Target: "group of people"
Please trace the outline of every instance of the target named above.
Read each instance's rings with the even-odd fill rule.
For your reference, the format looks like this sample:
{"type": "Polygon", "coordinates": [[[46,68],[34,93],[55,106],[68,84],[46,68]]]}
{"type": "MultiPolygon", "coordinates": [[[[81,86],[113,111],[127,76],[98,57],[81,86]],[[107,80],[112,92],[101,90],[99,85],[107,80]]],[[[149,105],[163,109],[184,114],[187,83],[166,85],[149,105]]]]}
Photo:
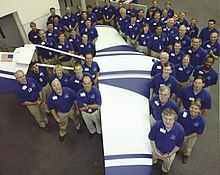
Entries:
{"type": "Polygon", "coordinates": [[[46,115],[50,111],[54,118],[59,124],[60,129],[59,134],[59,139],[62,143],[67,132],[68,118],[72,119],[77,132],[81,134],[81,127],[79,116],[83,118],[89,131],[89,139],[93,137],[95,132],[101,134],[100,114],[101,100],[101,96],[98,87],[98,78],[100,70],[98,64],[92,60],[96,52],[95,43],[98,37],[98,33],[94,26],[100,24],[105,24],[116,28],[130,46],[145,54],[156,58],[151,71],[151,82],[147,85],[149,89],[150,119],[151,130],[148,137],[151,141],[153,156],[153,164],[162,159],[162,170],[164,174],[169,173],[171,166],[177,152],[182,148],[183,152],[182,162],[186,164],[196,140],[204,131],[205,125],[205,121],[204,117],[208,117],[208,112],[211,108],[211,97],[209,93],[210,87],[216,84],[218,79],[218,74],[212,67],[215,61],[218,60],[220,52],[220,46],[218,42],[219,32],[215,27],[216,19],[210,19],[206,27],[202,28],[200,32],[196,24],[198,19],[192,18],[189,22],[186,18],[186,12],[184,11],[177,13],[171,8],[171,2],[166,2],[163,9],[160,9],[156,0],[152,0],[152,5],[148,10],[145,17],[143,9],[136,10],[134,2],[130,2],[127,10],[124,6],[123,1],[118,1],[118,9],[112,5],[110,0],[105,0],[105,5],[101,7],[98,0],[94,0],[94,6],[90,5],[87,6],[87,11],[83,11],[80,5],[77,6],[77,12],[73,14],[69,7],[66,7],[66,14],[62,17],[56,14],[56,10],[52,7],[50,10],[51,15],[46,22],[47,30],[37,29],[35,22],[30,23],[31,30],[28,35],[30,42],[55,49],[80,55],[85,56],[85,62],[83,65],[75,58],[41,48],[37,49],[38,61],[42,63],[56,65],[52,74],[44,68],[39,66],[35,63],[30,64],[30,73],[27,78],[22,71],[16,71],[15,76],[18,81],[18,85],[16,90],[20,103],[28,108],[41,128],[48,132],[50,129],[46,115]],[[74,67],[74,75],[69,74],[64,71],[62,66],[67,66],[74,67]]]}
{"type": "Polygon", "coordinates": [[[62,65],[56,64],[53,70],[53,75],[49,76],[47,69],[43,67],[38,66],[36,62],[31,62],[28,75],[26,76],[22,70],[18,70],[14,74],[17,80],[16,92],[20,104],[26,106],[33,116],[38,124],[44,131],[49,132],[50,130],[50,125],[48,125],[48,113],[51,113],[55,120],[59,125],[59,141],[62,143],[67,133],[67,128],[69,117],[73,122],[76,130],[79,135],[81,132],[80,115],[82,117],[89,131],[89,139],[93,139],[95,132],[101,135],[101,128],[100,109],[102,101],[100,92],[98,89],[98,84],[99,68],[97,63],[93,61],[93,53],[86,53],[85,64],[76,63],[74,66],[74,74],[64,72],[62,65]]]}

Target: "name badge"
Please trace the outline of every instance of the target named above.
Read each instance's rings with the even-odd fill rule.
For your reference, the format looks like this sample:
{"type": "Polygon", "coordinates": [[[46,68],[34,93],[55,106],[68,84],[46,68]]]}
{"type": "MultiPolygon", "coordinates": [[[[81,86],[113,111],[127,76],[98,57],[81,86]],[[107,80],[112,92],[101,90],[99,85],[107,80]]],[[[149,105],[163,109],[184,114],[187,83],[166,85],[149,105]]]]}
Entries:
{"type": "Polygon", "coordinates": [[[80,47],[84,47],[84,45],[80,45],[80,47]]]}
{"type": "Polygon", "coordinates": [[[41,76],[44,76],[44,73],[42,72],[41,71],[39,75],[41,76]]]}
{"type": "Polygon", "coordinates": [[[81,93],[80,94],[81,97],[85,97],[87,95],[83,92],[81,93]]]}
{"type": "Polygon", "coordinates": [[[164,134],[166,133],[166,130],[162,128],[160,128],[160,132],[164,134]]]}
{"type": "Polygon", "coordinates": [[[183,71],[183,67],[182,69],[180,66],[178,70],[183,71]]]}
{"type": "Polygon", "coordinates": [[[75,80],[75,83],[79,83],[79,80],[75,80]]]}
{"type": "Polygon", "coordinates": [[[52,99],[53,100],[57,100],[59,98],[57,96],[53,96],[52,99]]]}
{"type": "Polygon", "coordinates": [[[132,28],[131,24],[129,27],[130,28],[132,28]]]}
{"type": "Polygon", "coordinates": [[[39,81],[42,82],[43,82],[43,78],[39,78],[39,81]]]}
{"type": "Polygon", "coordinates": [[[171,53],[171,56],[175,56],[175,54],[173,53],[171,53]]]}
{"type": "Polygon", "coordinates": [[[27,86],[25,84],[22,88],[22,90],[26,90],[27,88],[27,86]]]}
{"type": "Polygon", "coordinates": [[[84,71],[89,71],[89,68],[85,68],[84,71]]]}
{"type": "Polygon", "coordinates": [[[144,37],[146,35],[142,34],[141,37],[144,37]]]}
{"type": "Polygon", "coordinates": [[[63,47],[60,45],[57,47],[60,49],[63,47]]]}
{"type": "Polygon", "coordinates": [[[54,27],[55,30],[57,30],[57,27],[54,27]]]}
{"type": "Polygon", "coordinates": [[[161,66],[157,66],[157,69],[162,69],[162,67],[161,66]]]}
{"type": "Polygon", "coordinates": [[[157,101],[154,102],[156,106],[159,106],[159,102],[157,101]]]}
{"type": "Polygon", "coordinates": [[[92,112],[92,109],[88,109],[88,112],[92,112]]]}
{"type": "Polygon", "coordinates": [[[160,50],[162,50],[162,46],[160,44],[159,49],[160,50]]]}
{"type": "Polygon", "coordinates": [[[154,37],[154,40],[158,40],[158,37],[154,37]]]}
{"type": "Polygon", "coordinates": [[[192,101],[196,100],[192,97],[189,97],[190,102],[191,101],[192,101]]]}
{"type": "Polygon", "coordinates": [[[28,92],[32,92],[33,89],[32,88],[28,88],[28,92]]]}
{"type": "Polygon", "coordinates": [[[207,48],[211,48],[211,44],[210,46],[208,43],[207,48]]]}
{"type": "Polygon", "coordinates": [[[203,72],[201,71],[199,71],[199,74],[203,74],[203,72]]]}
{"type": "Polygon", "coordinates": [[[37,35],[35,35],[34,38],[37,38],[37,35]]]}
{"type": "Polygon", "coordinates": [[[192,50],[188,50],[189,53],[192,53],[192,50]]]}
{"type": "Polygon", "coordinates": [[[52,36],[52,33],[48,33],[48,36],[52,36]]]}
{"type": "Polygon", "coordinates": [[[185,119],[187,115],[187,112],[183,112],[183,115],[182,115],[185,119]]]}

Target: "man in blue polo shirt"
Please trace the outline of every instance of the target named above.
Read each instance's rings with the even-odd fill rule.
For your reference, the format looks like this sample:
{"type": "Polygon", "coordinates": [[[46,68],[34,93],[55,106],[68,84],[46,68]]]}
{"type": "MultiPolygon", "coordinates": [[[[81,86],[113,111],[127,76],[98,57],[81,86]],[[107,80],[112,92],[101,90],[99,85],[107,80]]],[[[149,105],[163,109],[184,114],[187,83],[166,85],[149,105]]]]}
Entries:
{"type": "Polygon", "coordinates": [[[183,156],[182,161],[185,165],[187,163],[189,156],[191,153],[193,147],[199,135],[200,137],[204,131],[205,125],[205,121],[203,117],[203,116],[200,115],[200,111],[201,105],[200,101],[196,100],[197,101],[192,101],[190,106],[189,110],[185,110],[180,113],[179,113],[177,122],[179,123],[183,126],[185,133],[184,143],[183,150],[183,156]]]}
{"type": "Polygon", "coordinates": [[[85,57],[85,62],[82,66],[83,70],[83,72],[87,72],[87,73],[91,74],[92,77],[94,82],[95,86],[98,87],[98,78],[100,74],[100,69],[97,63],[98,62],[93,61],[93,54],[91,53],[87,53],[85,57]]]}
{"type": "Polygon", "coordinates": [[[83,89],[80,90],[77,94],[77,103],[80,110],[83,118],[89,131],[89,139],[92,139],[94,135],[95,131],[96,132],[99,134],[101,134],[101,125],[100,112],[99,110],[101,106],[101,95],[98,89],[97,88],[92,86],[92,79],[88,76],[84,76],[83,79],[83,89]]]}
{"type": "Polygon", "coordinates": [[[135,14],[133,15],[137,16],[138,15],[138,11],[135,7],[135,4],[133,2],[129,2],[129,8],[127,10],[127,15],[135,14]]]}
{"type": "Polygon", "coordinates": [[[86,34],[88,35],[88,40],[94,44],[95,44],[96,40],[97,42],[98,37],[98,33],[95,27],[94,26],[93,27],[91,22],[90,20],[86,20],[85,24],[85,28],[83,28],[80,32],[81,35],[86,34]]]}
{"type": "Polygon", "coordinates": [[[194,83],[193,85],[184,87],[181,91],[180,94],[179,98],[177,102],[181,108],[181,104],[182,104],[184,108],[188,110],[192,101],[197,100],[197,99],[200,100],[202,106],[201,107],[201,113],[205,118],[208,114],[208,110],[211,109],[211,97],[207,90],[203,89],[205,82],[204,78],[201,76],[199,76],[194,79],[194,83]]]}
{"type": "Polygon", "coordinates": [[[151,127],[157,121],[162,120],[162,118],[161,114],[164,109],[169,108],[173,109],[178,115],[178,113],[179,109],[176,103],[176,102],[171,99],[170,98],[170,88],[167,86],[161,86],[159,89],[159,95],[157,95],[153,96],[149,103],[150,105],[151,112],[150,121],[151,127]]]}
{"type": "Polygon", "coordinates": [[[103,24],[102,12],[102,8],[101,8],[98,0],[94,0],[94,6],[92,10],[92,11],[95,15],[97,20],[97,24],[103,24]]]}
{"type": "Polygon", "coordinates": [[[163,72],[164,73],[155,75],[155,76],[151,81],[149,85],[150,89],[150,99],[152,98],[154,94],[158,95],[160,93],[158,92],[160,87],[165,85],[169,87],[171,90],[171,98],[175,100],[176,100],[176,95],[178,86],[178,82],[177,81],[171,74],[173,68],[172,67],[170,63],[165,63],[165,65],[163,67],[163,72]]]}
{"type": "Polygon", "coordinates": [[[150,133],[149,133],[148,137],[151,141],[153,160],[153,164],[157,163],[157,159],[159,159],[163,161],[162,166],[162,171],[164,174],[169,173],[172,163],[176,155],[176,152],[183,146],[184,138],[184,130],[182,126],[179,123],[175,122],[177,115],[175,111],[173,109],[167,108],[162,113],[162,121],[157,121],[151,129],[150,133]]]}
{"type": "Polygon", "coordinates": [[[95,51],[95,46],[92,42],[88,41],[88,36],[87,34],[83,34],[82,37],[82,39],[77,48],[77,52],[79,55],[83,55],[84,56],[88,53],[95,53],[96,49],[95,51]]]}
{"type": "Polygon", "coordinates": [[[205,80],[205,84],[203,88],[206,88],[211,86],[217,84],[218,76],[218,74],[212,67],[214,63],[215,59],[212,55],[208,54],[207,57],[206,61],[205,61],[204,65],[200,65],[196,67],[193,73],[193,75],[194,77],[203,76],[205,80]]]}
{"type": "Polygon", "coordinates": [[[215,19],[209,19],[208,22],[207,27],[203,28],[200,33],[199,36],[200,39],[201,37],[202,43],[203,43],[208,40],[210,39],[210,37],[211,33],[215,32],[219,33],[219,31],[215,28],[216,24],[216,23],[215,19]]]}
{"type": "Polygon", "coordinates": [[[47,99],[50,94],[52,90],[49,83],[49,77],[48,79],[46,68],[42,67],[39,67],[36,62],[31,62],[29,66],[30,70],[29,77],[33,78],[41,87],[42,89],[42,105],[46,106],[45,107],[45,111],[48,113],[50,112],[47,105],[47,99]]]}
{"type": "Polygon", "coordinates": [[[80,112],[77,106],[76,101],[76,95],[71,89],[66,87],[62,87],[60,82],[58,79],[54,79],[51,84],[52,86],[53,91],[52,92],[48,99],[48,105],[54,118],[59,124],[59,141],[62,142],[63,142],[65,137],[67,133],[67,129],[68,121],[69,117],[74,122],[74,126],[79,134],[80,132],[81,134],[80,127],[79,117],[80,112]]]}
{"type": "Polygon", "coordinates": [[[201,43],[201,39],[199,38],[193,38],[192,41],[192,46],[188,47],[185,53],[189,55],[191,59],[190,58],[190,63],[194,68],[198,66],[199,65],[205,64],[204,63],[206,59],[206,55],[207,53],[201,46],[200,48],[201,43]]]}
{"type": "Polygon", "coordinates": [[[151,37],[150,37],[147,45],[148,49],[148,54],[153,57],[158,58],[160,53],[167,49],[168,43],[168,39],[166,35],[162,33],[162,26],[157,26],[156,29],[156,33],[151,35],[151,37]]]}
{"type": "Polygon", "coordinates": [[[38,33],[39,29],[37,29],[36,24],[35,22],[34,24],[33,20],[31,23],[30,21],[30,26],[31,30],[28,34],[28,38],[31,43],[36,44],[38,43],[39,38],[38,33]]]}
{"type": "Polygon", "coordinates": [[[115,11],[116,11],[115,7],[111,5],[111,1],[109,0],[105,0],[105,5],[102,9],[102,12],[104,24],[106,24],[114,27],[115,11]]]}
{"type": "Polygon", "coordinates": [[[218,41],[219,33],[215,32],[213,32],[212,34],[211,32],[210,39],[210,40],[205,41],[201,47],[207,51],[207,53],[209,53],[213,55],[216,60],[219,58],[220,54],[220,43],[218,41]]]}
{"type": "Polygon", "coordinates": [[[77,18],[72,12],[70,7],[66,7],[66,13],[63,17],[63,22],[62,20],[64,27],[65,31],[69,32],[71,28],[72,29],[76,30],[77,26],[78,28],[78,23],[77,18]]]}
{"type": "Polygon", "coordinates": [[[18,98],[19,103],[24,106],[26,106],[31,113],[35,119],[39,126],[39,127],[44,129],[44,131],[48,132],[50,131],[50,127],[47,125],[48,121],[46,116],[45,114],[44,107],[42,104],[42,94],[41,90],[42,90],[41,86],[32,78],[26,78],[26,77],[22,70],[19,70],[14,73],[14,77],[15,76],[18,82],[15,90],[18,98]]]}
{"type": "Polygon", "coordinates": [[[163,26],[164,25],[163,21],[160,20],[161,16],[160,12],[156,11],[153,13],[153,18],[152,19],[149,23],[150,29],[152,33],[155,33],[156,31],[157,26],[163,26]]]}

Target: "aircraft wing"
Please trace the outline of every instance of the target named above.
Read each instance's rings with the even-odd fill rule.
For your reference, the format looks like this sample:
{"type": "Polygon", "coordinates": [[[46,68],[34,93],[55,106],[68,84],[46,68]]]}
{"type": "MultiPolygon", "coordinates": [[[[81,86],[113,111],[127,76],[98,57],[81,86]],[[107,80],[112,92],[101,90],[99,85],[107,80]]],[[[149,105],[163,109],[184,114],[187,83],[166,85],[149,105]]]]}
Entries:
{"type": "Polygon", "coordinates": [[[101,92],[102,100],[101,114],[103,141],[105,168],[106,175],[132,175],[136,174],[141,175],[148,175],[151,173],[152,163],[152,157],[150,141],[148,138],[148,134],[150,130],[149,117],[149,103],[147,98],[147,84],[150,80],[150,71],[153,64],[153,59],[138,52],[128,46],[115,29],[107,26],[96,26],[99,36],[96,44],[97,52],[96,56],[94,59],[99,65],[101,72],[99,80],[99,88],[101,92]]]}

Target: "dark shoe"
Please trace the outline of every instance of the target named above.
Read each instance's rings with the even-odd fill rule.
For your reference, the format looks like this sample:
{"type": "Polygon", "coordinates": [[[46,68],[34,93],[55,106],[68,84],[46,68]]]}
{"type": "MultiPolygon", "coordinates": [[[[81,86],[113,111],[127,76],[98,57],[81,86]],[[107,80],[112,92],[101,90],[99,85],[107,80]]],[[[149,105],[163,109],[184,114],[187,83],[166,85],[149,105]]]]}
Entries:
{"type": "Polygon", "coordinates": [[[50,132],[51,130],[49,126],[47,125],[42,129],[46,132],[50,132]]]}
{"type": "Polygon", "coordinates": [[[94,136],[94,134],[90,133],[89,134],[89,140],[91,140],[94,136]]]}
{"type": "Polygon", "coordinates": [[[188,162],[189,156],[183,155],[182,162],[184,164],[186,164],[188,162]]]}
{"type": "Polygon", "coordinates": [[[63,142],[65,137],[65,134],[62,138],[62,136],[59,136],[59,142],[63,142]]]}
{"type": "Polygon", "coordinates": [[[80,134],[82,133],[82,131],[81,127],[78,129],[76,129],[77,133],[80,134]]]}

